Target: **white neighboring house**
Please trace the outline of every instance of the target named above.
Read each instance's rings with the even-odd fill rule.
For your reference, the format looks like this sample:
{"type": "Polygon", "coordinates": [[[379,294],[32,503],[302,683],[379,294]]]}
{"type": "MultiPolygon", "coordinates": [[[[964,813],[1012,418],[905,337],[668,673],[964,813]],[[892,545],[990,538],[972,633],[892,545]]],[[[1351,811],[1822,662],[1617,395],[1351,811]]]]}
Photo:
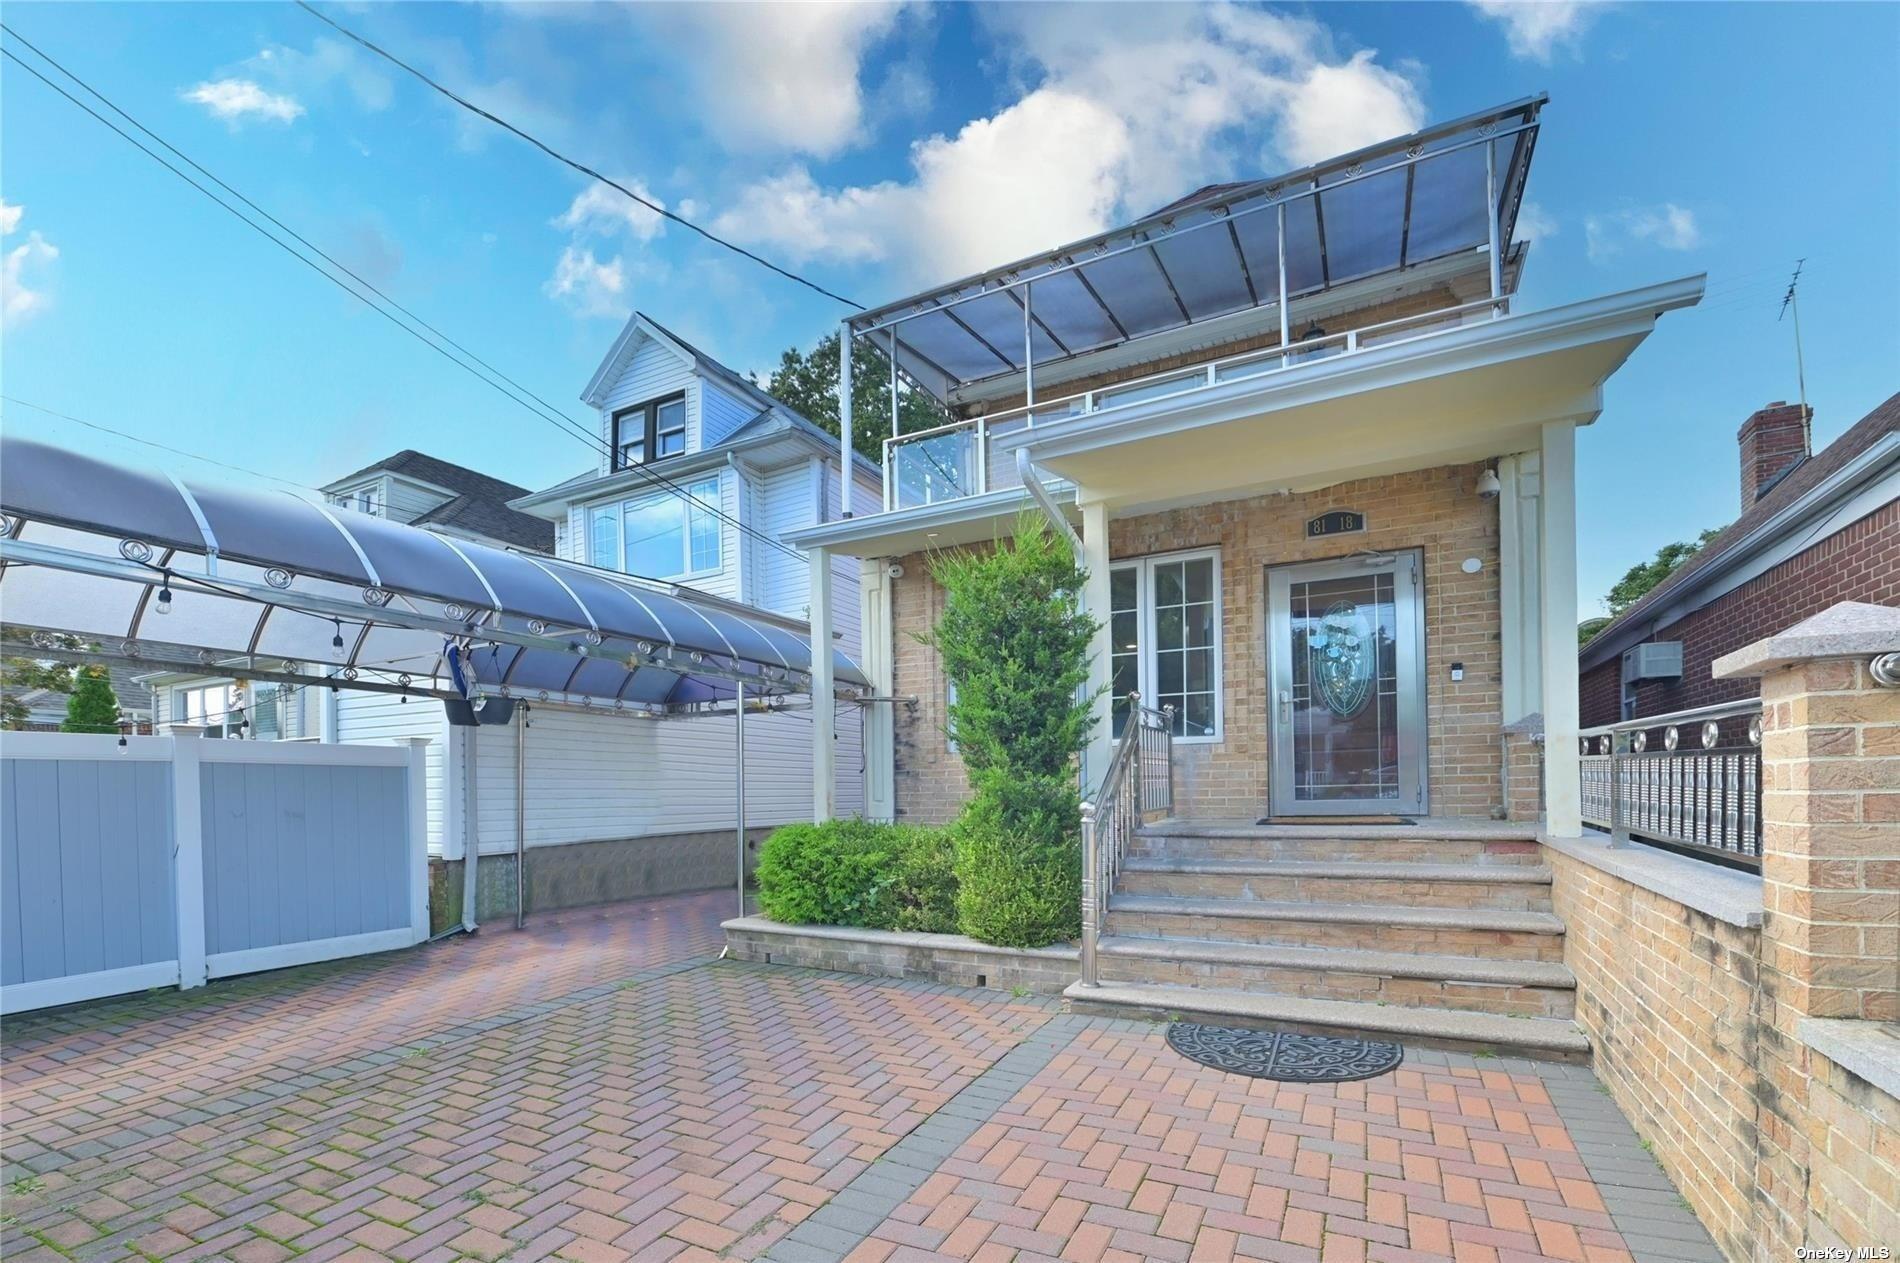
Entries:
{"type": "MultiPolygon", "coordinates": [[[[321,487],[330,504],[454,535],[624,572],[781,618],[804,635],[809,596],[809,563],[776,542],[780,533],[838,517],[838,452],[835,438],[641,315],[621,333],[582,398],[599,412],[606,457],[584,474],[538,493],[408,450],[321,487]]],[[[648,720],[537,703],[525,739],[529,909],[544,909],[726,884],[732,880],[735,797],[734,736],[730,714],[648,720]]],[[[458,867],[473,836],[480,846],[478,915],[485,919],[514,906],[516,730],[455,725],[441,701],[314,686],[240,685],[226,677],[152,676],[161,722],[203,724],[208,736],[374,743],[426,738],[430,853],[458,867]]],[[[800,707],[747,717],[747,827],[756,831],[811,817],[811,713],[800,707]]],[[[834,724],[841,812],[861,810],[862,725],[858,710],[839,706],[834,724]]],[[[836,568],[837,646],[855,658],[858,647],[857,563],[841,558],[836,568]]],[[[882,496],[876,469],[859,458],[856,513],[873,512],[882,496]]]]}
{"type": "MultiPolygon", "coordinates": [[[[598,412],[604,454],[593,470],[510,504],[553,523],[558,557],[679,585],[804,625],[809,614],[810,570],[806,558],[778,541],[783,533],[839,517],[838,440],[644,314],[635,313],[617,338],[581,397],[598,412]]],[[[548,769],[550,791],[574,797],[570,823],[543,815],[532,830],[565,840],[616,836],[614,821],[636,814],[645,835],[685,836],[732,827],[733,784],[730,719],[720,718],[633,725],[639,747],[604,747],[578,729],[591,715],[560,716],[560,738],[575,743],[571,756],[548,769]],[[584,805],[603,765],[633,769],[610,821],[584,805]]],[[[802,710],[747,719],[747,825],[761,827],[809,818],[812,747],[810,713],[802,710]]],[[[839,810],[848,816],[862,810],[862,713],[839,707],[834,724],[839,810]]],[[[859,644],[858,564],[842,557],[834,565],[835,646],[855,659],[859,644]]],[[[881,502],[881,481],[872,462],[855,457],[853,513],[874,512],[881,502]]]]}

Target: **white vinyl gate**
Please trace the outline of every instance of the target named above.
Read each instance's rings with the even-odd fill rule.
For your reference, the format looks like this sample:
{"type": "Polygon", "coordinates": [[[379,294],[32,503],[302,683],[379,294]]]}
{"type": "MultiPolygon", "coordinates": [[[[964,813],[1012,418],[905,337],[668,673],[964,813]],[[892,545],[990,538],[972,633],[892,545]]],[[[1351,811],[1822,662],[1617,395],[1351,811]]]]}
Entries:
{"type": "Polygon", "coordinates": [[[162,986],[194,987],[216,978],[413,945],[428,936],[424,741],[388,746],[228,741],[200,738],[9,732],[0,735],[0,1013],[12,1013],[162,986]]]}

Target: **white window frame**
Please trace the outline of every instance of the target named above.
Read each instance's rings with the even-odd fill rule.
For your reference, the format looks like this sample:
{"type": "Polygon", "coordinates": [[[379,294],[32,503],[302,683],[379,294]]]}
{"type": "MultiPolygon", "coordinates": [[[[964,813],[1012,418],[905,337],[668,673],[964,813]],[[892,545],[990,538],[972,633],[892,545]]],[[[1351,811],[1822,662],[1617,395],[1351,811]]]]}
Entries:
{"type": "Polygon", "coordinates": [[[1212,745],[1224,742],[1224,646],[1223,625],[1224,599],[1220,548],[1214,547],[1162,553],[1111,561],[1111,573],[1130,568],[1137,573],[1138,688],[1144,705],[1155,706],[1159,702],[1154,587],[1154,571],[1157,566],[1203,559],[1211,561],[1212,624],[1212,652],[1213,732],[1203,735],[1175,735],[1174,743],[1212,745]]]}
{"type": "Polygon", "coordinates": [[[723,507],[724,475],[719,471],[713,471],[683,482],[686,496],[663,490],[650,494],[588,505],[583,514],[583,562],[595,566],[594,544],[595,514],[607,510],[614,511],[614,570],[628,574],[625,532],[625,523],[630,509],[638,510],[663,500],[675,502],[681,515],[682,545],[681,570],[646,577],[671,581],[698,579],[723,573],[725,558],[725,524],[712,510],[723,507]],[[711,519],[717,544],[717,558],[711,567],[692,569],[693,535],[693,518],[696,513],[711,519]],[[696,500],[713,508],[700,508],[691,500],[696,500]]]}

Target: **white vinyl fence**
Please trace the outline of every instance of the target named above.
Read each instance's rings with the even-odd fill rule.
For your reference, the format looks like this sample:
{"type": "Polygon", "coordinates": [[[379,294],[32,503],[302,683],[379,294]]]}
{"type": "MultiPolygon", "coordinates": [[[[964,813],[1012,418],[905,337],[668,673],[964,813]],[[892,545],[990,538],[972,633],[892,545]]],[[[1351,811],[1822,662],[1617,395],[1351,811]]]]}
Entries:
{"type": "Polygon", "coordinates": [[[229,741],[194,737],[144,737],[8,732],[0,735],[0,1013],[12,1013],[162,986],[194,987],[216,978],[413,945],[428,936],[424,745],[368,746],[229,741]]]}

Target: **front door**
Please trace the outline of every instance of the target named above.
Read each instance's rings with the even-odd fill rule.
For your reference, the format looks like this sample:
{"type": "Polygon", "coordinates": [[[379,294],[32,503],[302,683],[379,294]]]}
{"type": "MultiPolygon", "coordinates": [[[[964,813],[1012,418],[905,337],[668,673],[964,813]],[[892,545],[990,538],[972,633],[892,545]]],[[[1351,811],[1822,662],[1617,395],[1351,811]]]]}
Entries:
{"type": "Polygon", "coordinates": [[[1270,808],[1273,816],[1422,814],[1426,810],[1424,628],[1419,552],[1411,550],[1268,568],[1271,779],[1270,808]]]}

